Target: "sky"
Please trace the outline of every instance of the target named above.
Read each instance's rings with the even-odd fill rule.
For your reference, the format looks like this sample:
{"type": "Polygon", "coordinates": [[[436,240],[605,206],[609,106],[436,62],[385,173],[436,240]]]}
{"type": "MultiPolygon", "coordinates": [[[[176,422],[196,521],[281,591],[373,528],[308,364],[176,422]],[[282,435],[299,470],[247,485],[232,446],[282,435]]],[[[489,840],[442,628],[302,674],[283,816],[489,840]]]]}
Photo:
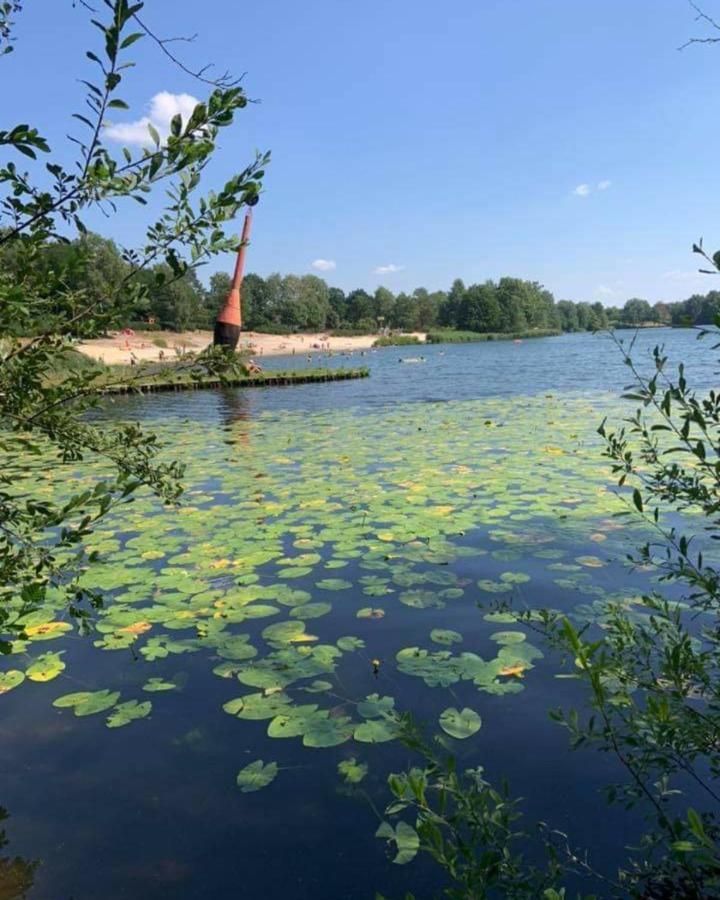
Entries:
{"type": "MultiPolygon", "coordinates": [[[[690,37],[711,35],[684,0],[427,0],[267,0],[255,4],[226,0],[146,0],[143,18],[162,37],[198,35],[193,44],[175,43],[172,49],[192,66],[214,61],[219,69],[242,73],[251,103],[219,140],[217,156],[202,181],[210,190],[249,162],[257,148],[273,152],[255,217],[247,268],[264,276],[276,271],[318,274],[342,288],[447,289],[457,276],[470,283],[508,275],[540,281],[559,298],[619,305],[631,296],[670,301],[715,287],[711,277],[698,275],[691,243],[702,235],[711,251],[720,246],[720,218],[717,214],[720,122],[714,107],[720,67],[720,43],[678,48],[690,37]]],[[[78,132],[70,113],[82,110],[82,79],[96,74],[83,52],[99,42],[86,10],[69,0],[27,0],[17,23],[15,52],[0,61],[2,127],[28,121],[48,137],[57,156],[67,164],[75,157],[66,133],[78,132]]],[[[162,129],[174,111],[188,111],[208,89],[171,64],[149,40],[138,41],[128,53],[137,65],[127,72],[122,94],[131,110],[115,110],[106,135],[109,147],[139,146],[148,118],[162,129]]],[[[113,217],[88,220],[94,229],[126,246],[140,245],[149,215],[133,202],[113,217]]],[[[231,258],[210,263],[201,275],[233,268],[231,258]]],[[[720,19],[720,0],[703,0],[705,12],[720,19]]]]}

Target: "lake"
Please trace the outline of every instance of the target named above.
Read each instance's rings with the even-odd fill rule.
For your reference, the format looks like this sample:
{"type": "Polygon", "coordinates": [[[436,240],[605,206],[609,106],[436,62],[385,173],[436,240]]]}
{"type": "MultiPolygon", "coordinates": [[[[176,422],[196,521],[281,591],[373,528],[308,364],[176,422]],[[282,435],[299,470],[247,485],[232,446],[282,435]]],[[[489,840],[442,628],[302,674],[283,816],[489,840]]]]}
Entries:
{"type": "MultiPolygon", "coordinates": [[[[188,463],[182,507],[168,511],[144,494],[107,518],[91,542],[102,560],[85,578],[108,597],[90,635],[78,635],[51,602],[29,622],[31,638],[0,664],[27,677],[3,695],[0,804],[7,809],[5,858],[13,878],[33,880],[32,900],[103,898],[351,898],[432,894],[439,873],[423,860],[397,867],[376,832],[389,797],[387,775],[415,762],[381,714],[383,708],[412,713],[429,735],[440,733],[439,718],[445,709],[469,707],[483,719],[477,734],[454,743],[460,767],[482,766],[490,780],[508,778],[512,795],[522,797],[527,827],[540,818],[568,834],[574,847],[587,847],[597,868],[610,871],[641,823],[606,804],[598,790],[619,773],[609,756],[569,749],[566,733],[547,718],[549,707],[582,705],[582,691],[540,639],[492,608],[499,602],[569,611],[581,622],[597,622],[608,598],[631,602],[652,584],[650,573],[629,571],[623,557],[643,536],[637,523],[613,517],[624,505],[614,493],[596,429],[606,414],[616,423],[633,408],[617,398],[629,378],[620,353],[604,337],[581,334],[531,341],[404,347],[332,358],[328,365],[368,364],[372,377],[356,381],[257,390],[227,389],[117,399],[103,415],[140,420],[165,442],[165,455],[188,463]],[[236,783],[238,772],[258,760],[278,766],[268,786],[246,794],[236,783]],[[362,782],[349,785],[337,766],[352,760],[368,768],[362,782]]],[[[660,329],[641,333],[635,353],[648,366],[648,349],[659,340],[703,387],[715,380],[711,356],[689,332],[660,329]]],[[[49,497],[89,484],[102,467],[52,466],[39,459],[36,473],[49,497]]],[[[317,366],[317,358],[263,359],[265,367],[317,366]]]]}

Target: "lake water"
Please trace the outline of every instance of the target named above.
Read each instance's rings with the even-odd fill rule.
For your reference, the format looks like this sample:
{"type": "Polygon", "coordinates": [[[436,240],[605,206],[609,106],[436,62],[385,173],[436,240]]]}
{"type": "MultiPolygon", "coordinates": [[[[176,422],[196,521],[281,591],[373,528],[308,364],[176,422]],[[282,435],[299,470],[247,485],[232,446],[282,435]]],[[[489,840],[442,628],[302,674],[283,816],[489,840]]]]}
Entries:
{"type": "MultiPolygon", "coordinates": [[[[40,863],[33,873],[15,861],[10,874],[33,881],[32,900],[144,898],[351,898],[432,894],[438,873],[423,860],[396,867],[375,832],[388,797],[386,775],[415,762],[377,714],[377,703],[413,714],[431,736],[444,709],[469,707],[483,718],[479,732],[455,745],[461,767],[483,766],[489,779],[508,778],[513,796],[522,796],[527,827],[540,818],[570,835],[573,846],[589,848],[597,868],[611,870],[639,823],[605,804],[598,789],[619,775],[610,757],[569,750],[565,731],[548,721],[547,708],[582,703],[582,693],[539,639],[491,612],[496,601],[559,608],[587,621],[597,619],[607,598],[631,600],[651,585],[648,574],[628,571],[621,559],[641,534],[633,524],[612,517],[622,504],[612,491],[596,428],[606,414],[617,422],[631,409],[616,398],[629,376],[620,353],[601,336],[577,335],[530,341],[392,348],[328,360],[329,365],[368,364],[370,379],[270,389],[202,391],[117,400],[106,415],[138,419],[155,430],[173,455],[187,462],[185,506],[169,512],[144,495],[111,516],[93,539],[104,560],[86,578],[109,597],[90,637],[44,626],[64,617],[50,605],[33,619],[34,638],[0,663],[29,677],[3,695],[0,804],[8,810],[6,855],[40,863]],[[243,793],[235,783],[239,771],[257,759],[278,764],[275,780],[257,792],[243,793]],[[352,758],[369,769],[359,785],[346,784],[337,765],[352,758]]],[[[688,332],[658,330],[641,334],[635,354],[647,365],[649,348],[661,339],[703,387],[714,383],[713,355],[688,332]]],[[[94,471],[37,464],[49,495],[91,481],[94,471]]],[[[296,357],[263,361],[282,368],[319,364],[296,357]]]]}

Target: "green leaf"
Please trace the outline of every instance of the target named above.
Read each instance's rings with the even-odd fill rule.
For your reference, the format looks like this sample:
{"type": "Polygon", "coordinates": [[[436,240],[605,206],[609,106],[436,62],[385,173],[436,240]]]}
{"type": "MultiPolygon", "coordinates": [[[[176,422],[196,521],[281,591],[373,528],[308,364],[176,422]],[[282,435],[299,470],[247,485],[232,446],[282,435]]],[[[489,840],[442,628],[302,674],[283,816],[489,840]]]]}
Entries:
{"type": "Polygon", "coordinates": [[[338,773],[343,776],[346,783],[351,784],[358,784],[364,779],[368,772],[368,768],[367,764],[357,762],[354,756],[346,760],[343,760],[338,763],[338,773]]]}
{"type": "Polygon", "coordinates": [[[316,587],[326,590],[336,591],[348,589],[352,587],[352,583],[342,579],[334,578],[327,578],[316,582],[316,587]]]}
{"type": "Polygon", "coordinates": [[[8,671],[0,673],[0,695],[6,693],[20,685],[25,679],[25,673],[18,670],[8,670],[8,671]]]}
{"type": "Polygon", "coordinates": [[[114,728],[122,727],[133,721],[147,717],[150,713],[152,708],[152,704],[149,700],[141,702],[136,700],[132,700],[117,705],[115,709],[107,719],[107,728],[114,728]]]}
{"type": "Polygon", "coordinates": [[[249,764],[239,771],[236,780],[237,784],[243,793],[255,792],[267,786],[276,778],[278,771],[278,767],[276,762],[265,763],[260,759],[249,764]]]}
{"type": "Polygon", "coordinates": [[[442,645],[450,645],[461,642],[463,640],[462,636],[459,632],[447,629],[440,629],[436,628],[431,631],[430,636],[431,640],[442,645]]]}
{"type": "Polygon", "coordinates": [[[401,820],[394,829],[388,822],[383,822],[376,832],[377,837],[385,838],[389,842],[394,843],[397,851],[393,862],[400,865],[409,863],[416,855],[420,846],[420,839],[414,828],[401,820]]]}
{"type": "Polygon", "coordinates": [[[476,733],[481,728],[481,718],[477,713],[467,707],[460,711],[455,708],[447,708],[440,716],[439,723],[442,729],[451,736],[457,739],[464,739],[469,737],[476,733]]]}
{"type": "Polygon", "coordinates": [[[392,718],[388,716],[380,719],[371,719],[356,726],[353,733],[356,740],[362,743],[383,743],[393,740],[398,737],[400,730],[399,722],[392,718]]]}

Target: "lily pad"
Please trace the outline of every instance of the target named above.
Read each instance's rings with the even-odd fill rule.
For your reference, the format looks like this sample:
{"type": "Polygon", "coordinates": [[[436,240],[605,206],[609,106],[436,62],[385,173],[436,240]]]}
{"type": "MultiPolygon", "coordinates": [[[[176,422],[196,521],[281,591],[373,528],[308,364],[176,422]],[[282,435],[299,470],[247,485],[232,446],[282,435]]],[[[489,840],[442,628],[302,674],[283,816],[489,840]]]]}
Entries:
{"type": "Polygon", "coordinates": [[[278,767],[276,762],[271,762],[266,764],[260,759],[249,764],[239,771],[236,780],[237,784],[243,793],[255,792],[267,786],[276,778],[278,771],[278,767]]]}
{"type": "Polygon", "coordinates": [[[113,711],[107,719],[107,727],[112,728],[123,727],[133,721],[147,717],[150,713],[152,708],[152,704],[150,700],[139,702],[136,700],[132,700],[117,705],[113,711]]]}
{"type": "Polygon", "coordinates": [[[450,645],[461,642],[463,640],[462,636],[459,632],[447,629],[433,629],[430,634],[431,641],[443,645],[450,645]]]}
{"type": "Polygon", "coordinates": [[[352,587],[352,583],[343,579],[335,578],[327,578],[316,582],[316,587],[326,590],[335,591],[348,589],[352,587]]]}
{"type": "Polygon", "coordinates": [[[439,723],[442,729],[451,736],[458,739],[464,739],[469,737],[476,733],[481,727],[481,718],[477,713],[467,707],[459,711],[455,708],[451,707],[446,709],[440,716],[439,723]]]}
{"type": "Polygon", "coordinates": [[[368,766],[364,763],[357,762],[354,756],[346,760],[343,760],[338,763],[338,773],[343,776],[344,780],[347,784],[358,784],[364,779],[368,771],[368,766]]]}
{"type": "Polygon", "coordinates": [[[25,673],[19,670],[8,670],[8,671],[0,673],[0,695],[6,693],[20,685],[25,679],[25,673]]]}

